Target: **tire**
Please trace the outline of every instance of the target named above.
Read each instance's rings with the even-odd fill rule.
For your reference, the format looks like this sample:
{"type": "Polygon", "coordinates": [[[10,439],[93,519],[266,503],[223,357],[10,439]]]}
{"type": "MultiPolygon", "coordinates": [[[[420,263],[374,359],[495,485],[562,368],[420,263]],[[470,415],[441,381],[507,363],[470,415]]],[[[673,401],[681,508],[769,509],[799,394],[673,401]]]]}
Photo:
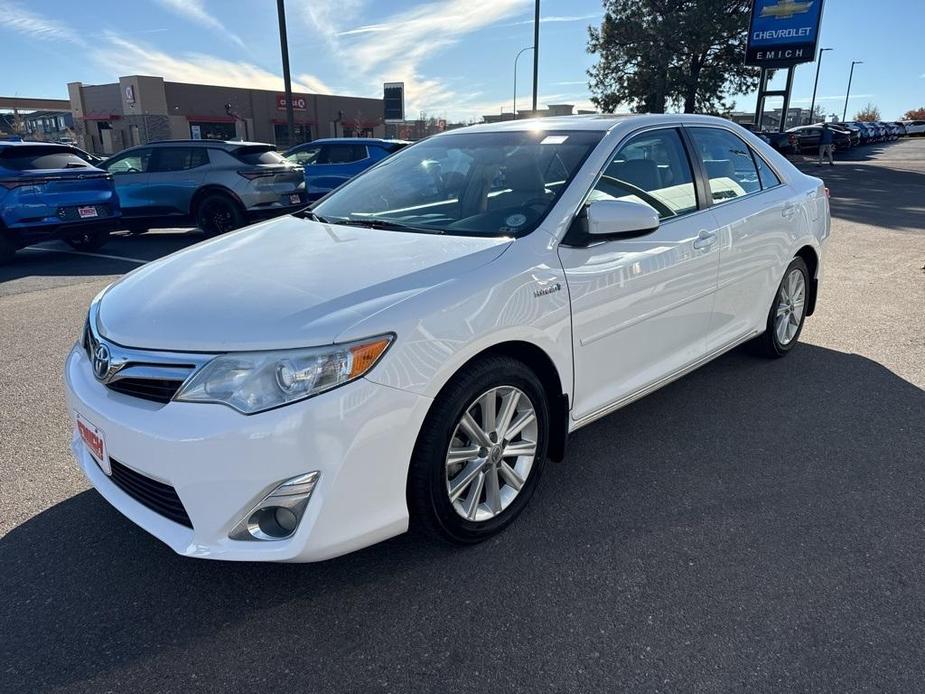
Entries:
{"type": "Polygon", "coordinates": [[[13,258],[17,249],[17,246],[7,239],[5,236],[2,228],[0,228],[0,265],[10,262],[13,258]]]}
{"type": "Polygon", "coordinates": [[[245,222],[244,214],[236,201],[229,196],[221,193],[213,193],[205,196],[197,205],[195,218],[198,226],[209,236],[213,236],[225,233],[244,226],[245,222]]]}
{"type": "Polygon", "coordinates": [[[501,532],[519,515],[535,491],[545,462],[549,437],[549,412],[546,393],[535,373],[523,363],[507,356],[493,356],[477,361],[452,378],[438,396],[426,418],[418,437],[410,465],[407,494],[412,527],[434,537],[456,544],[474,544],[501,532]],[[508,418],[510,432],[527,419],[527,424],[510,436],[511,444],[496,440],[497,432],[492,432],[491,448],[479,445],[464,431],[463,414],[469,414],[484,430],[484,403],[490,397],[495,404],[497,421],[503,419],[509,399],[517,402],[516,408],[508,418]],[[466,460],[450,463],[448,457],[451,445],[458,452],[464,449],[480,451],[466,460]],[[503,455],[503,446],[520,446],[519,452],[526,452],[534,442],[532,460],[526,455],[503,455]],[[454,502],[450,496],[450,483],[456,483],[459,496],[454,502]],[[470,485],[462,482],[467,476],[472,478],[470,485]],[[492,479],[498,480],[498,486],[493,486],[492,479]],[[535,416],[530,420],[530,408],[535,416]]]}
{"type": "Polygon", "coordinates": [[[788,265],[777,291],[768,314],[765,332],[749,343],[754,353],[769,358],[779,358],[787,355],[797,343],[805,322],[809,291],[811,286],[808,269],[802,258],[796,257],[788,265]],[[784,310],[781,318],[786,320],[784,329],[778,321],[778,312],[784,310]],[[790,290],[796,288],[792,301],[788,298],[790,290]],[[793,318],[796,314],[800,317],[795,324],[793,318]]]}
{"type": "Polygon", "coordinates": [[[77,236],[70,237],[65,239],[66,243],[76,250],[90,252],[101,249],[109,240],[109,230],[85,231],[77,236]]]}

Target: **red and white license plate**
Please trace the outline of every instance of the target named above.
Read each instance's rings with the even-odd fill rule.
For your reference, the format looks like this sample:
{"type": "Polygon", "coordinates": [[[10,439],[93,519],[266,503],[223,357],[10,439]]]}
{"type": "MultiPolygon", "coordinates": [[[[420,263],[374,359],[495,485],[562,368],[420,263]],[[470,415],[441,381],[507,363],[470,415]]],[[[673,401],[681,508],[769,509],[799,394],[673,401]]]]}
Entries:
{"type": "Polygon", "coordinates": [[[83,219],[94,218],[98,217],[98,212],[95,206],[82,206],[77,208],[78,213],[79,217],[83,219]]]}
{"type": "Polygon", "coordinates": [[[289,196],[289,200],[291,204],[296,205],[301,203],[301,198],[299,194],[290,194],[289,196]]]}
{"type": "Polygon", "coordinates": [[[75,412],[77,427],[82,440],[87,450],[96,461],[105,474],[111,475],[111,468],[106,451],[105,440],[104,434],[101,430],[79,414],[75,412]]]}

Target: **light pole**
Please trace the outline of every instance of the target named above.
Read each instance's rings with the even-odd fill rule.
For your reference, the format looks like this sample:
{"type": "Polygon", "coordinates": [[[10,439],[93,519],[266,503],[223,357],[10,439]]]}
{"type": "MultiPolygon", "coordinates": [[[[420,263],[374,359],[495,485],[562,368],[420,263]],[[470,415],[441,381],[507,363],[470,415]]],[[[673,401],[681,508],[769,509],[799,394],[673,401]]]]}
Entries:
{"type": "Polygon", "coordinates": [[[514,118],[516,121],[517,115],[516,105],[517,91],[517,67],[518,61],[521,55],[526,51],[533,50],[533,46],[529,46],[531,47],[526,47],[520,50],[515,58],[514,65],[514,85],[513,106],[513,110],[514,118]]]}
{"type": "Polygon", "coordinates": [[[534,117],[536,115],[537,105],[538,83],[539,38],[540,10],[540,0],[535,0],[534,38],[533,49],[534,47],[533,82],[532,107],[534,117]]]}
{"type": "Polygon", "coordinates": [[[284,83],[288,137],[287,148],[293,145],[295,141],[291,78],[289,60],[288,41],[287,36],[284,0],[277,0],[278,16],[284,83]]]}
{"type": "Polygon", "coordinates": [[[847,89],[846,93],[845,104],[843,114],[842,121],[845,121],[847,112],[848,102],[853,75],[854,66],[857,64],[862,64],[864,61],[852,61],[851,65],[851,69],[849,75],[849,80],[847,89]]]}
{"type": "Polygon", "coordinates": [[[810,119],[809,124],[814,123],[814,109],[819,76],[821,65],[823,52],[834,50],[830,48],[820,48],[818,54],[817,63],[817,67],[811,104],[810,111],[810,119]]]}

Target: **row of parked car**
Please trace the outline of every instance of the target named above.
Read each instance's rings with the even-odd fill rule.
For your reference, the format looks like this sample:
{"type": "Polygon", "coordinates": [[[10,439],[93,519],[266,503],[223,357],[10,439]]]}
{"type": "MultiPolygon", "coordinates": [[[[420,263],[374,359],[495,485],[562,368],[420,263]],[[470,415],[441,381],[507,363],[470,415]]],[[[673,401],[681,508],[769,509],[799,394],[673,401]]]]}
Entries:
{"type": "MultiPolygon", "coordinates": [[[[835,123],[829,123],[829,127],[833,133],[833,140],[836,150],[843,150],[865,144],[893,141],[905,136],[925,135],[925,121],[874,122],[860,121],[847,121],[835,123]]],[[[783,132],[757,132],[755,133],[783,154],[793,154],[816,151],[819,145],[823,126],[821,122],[813,125],[798,126],[783,132]]]]}
{"type": "Polygon", "coordinates": [[[132,147],[104,160],[69,144],[14,141],[0,141],[0,262],[9,259],[17,249],[45,240],[62,239],[76,249],[91,251],[103,247],[113,230],[125,229],[138,234],[150,229],[196,225],[209,235],[224,233],[254,221],[284,214],[305,206],[409,143],[374,139],[326,139],[300,145],[280,154],[271,144],[230,141],[200,140],[170,140],[132,147]]]}

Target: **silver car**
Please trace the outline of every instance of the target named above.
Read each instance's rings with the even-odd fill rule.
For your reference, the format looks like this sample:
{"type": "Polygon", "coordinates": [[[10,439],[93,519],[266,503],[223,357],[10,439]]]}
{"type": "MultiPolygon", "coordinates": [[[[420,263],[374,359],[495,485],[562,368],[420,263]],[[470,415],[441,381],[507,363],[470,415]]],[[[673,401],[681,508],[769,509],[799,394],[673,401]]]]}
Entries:
{"type": "Polygon", "coordinates": [[[113,175],[123,214],[124,227],[138,234],[149,229],[195,224],[210,235],[226,232],[254,221],[284,214],[304,206],[305,192],[303,169],[285,160],[271,144],[228,141],[198,140],[174,140],[151,143],[125,150],[98,165],[113,175]]]}

